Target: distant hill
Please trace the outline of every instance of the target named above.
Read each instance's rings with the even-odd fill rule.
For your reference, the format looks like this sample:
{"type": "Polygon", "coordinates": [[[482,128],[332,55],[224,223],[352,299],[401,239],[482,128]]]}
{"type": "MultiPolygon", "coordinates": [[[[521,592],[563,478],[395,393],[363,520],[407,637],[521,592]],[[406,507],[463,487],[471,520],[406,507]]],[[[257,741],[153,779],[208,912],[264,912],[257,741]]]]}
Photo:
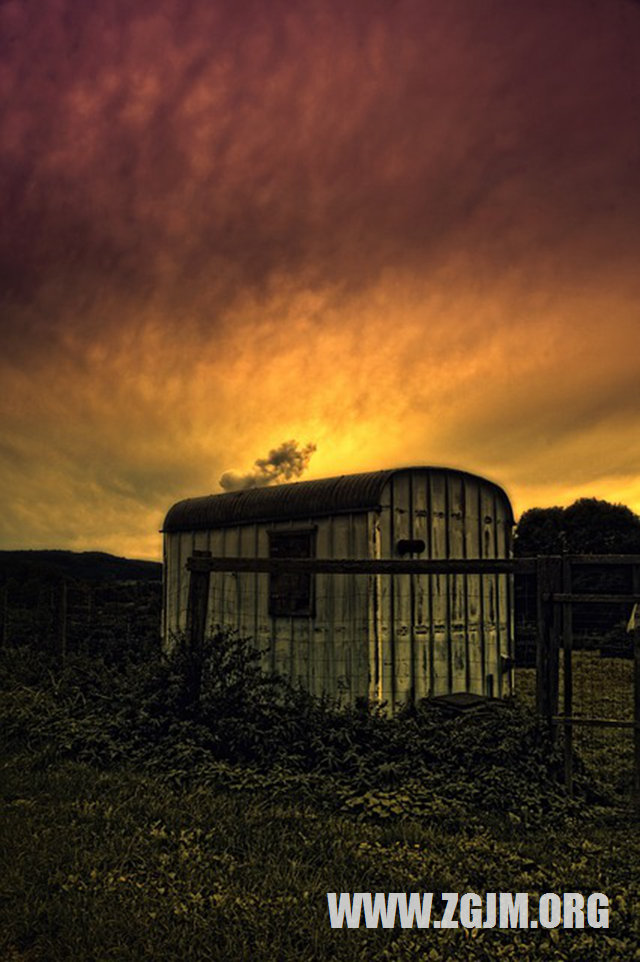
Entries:
{"type": "Polygon", "coordinates": [[[14,578],[20,581],[31,578],[50,580],[57,580],[62,577],[82,581],[159,581],[162,577],[162,564],[158,562],[128,559],[101,552],[76,552],[65,550],[20,550],[16,551],[0,551],[0,581],[4,582],[9,578],[14,578]]]}

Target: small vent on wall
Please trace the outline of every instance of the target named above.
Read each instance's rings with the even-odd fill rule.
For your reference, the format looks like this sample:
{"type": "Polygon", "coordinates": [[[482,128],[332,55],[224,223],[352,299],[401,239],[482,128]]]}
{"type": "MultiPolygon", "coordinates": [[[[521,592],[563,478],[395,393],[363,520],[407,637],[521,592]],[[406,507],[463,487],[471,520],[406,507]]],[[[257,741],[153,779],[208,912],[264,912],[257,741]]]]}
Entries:
{"type": "Polygon", "coordinates": [[[410,554],[410,553],[417,554],[424,552],[426,546],[424,540],[420,539],[399,539],[396,545],[397,554],[403,555],[410,554]]]}

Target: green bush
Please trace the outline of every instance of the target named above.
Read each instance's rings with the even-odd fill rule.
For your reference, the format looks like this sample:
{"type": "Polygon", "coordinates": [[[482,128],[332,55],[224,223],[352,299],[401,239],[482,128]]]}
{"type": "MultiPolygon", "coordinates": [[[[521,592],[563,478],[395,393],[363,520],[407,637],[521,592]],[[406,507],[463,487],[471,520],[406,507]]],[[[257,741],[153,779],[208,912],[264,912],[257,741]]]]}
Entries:
{"type": "MultiPolygon", "coordinates": [[[[319,699],[260,669],[260,655],[249,641],[233,633],[220,631],[207,640],[203,654],[201,694],[195,705],[189,694],[189,659],[183,642],[167,658],[115,666],[75,656],[61,671],[40,657],[21,657],[18,651],[3,654],[2,675],[6,690],[0,714],[6,736],[14,745],[40,748],[46,758],[71,758],[103,767],[128,762],[185,782],[220,778],[243,789],[249,769],[287,785],[293,793],[312,789],[329,806],[345,806],[358,818],[432,813],[432,796],[436,791],[457,812],[460,806],[476,811],[510,813],[531,823],[551,812],[571,811],[576,804],[567,798],[561,783],[562,759],[531,713],[516,704],[496,701],[480,711],[451,717],[428,701],[391,719],[378,707],[339,708],[328,699],[319,699]]],[[[577,763],[576,783],[578,798],[591,790],[577,763]]]]}

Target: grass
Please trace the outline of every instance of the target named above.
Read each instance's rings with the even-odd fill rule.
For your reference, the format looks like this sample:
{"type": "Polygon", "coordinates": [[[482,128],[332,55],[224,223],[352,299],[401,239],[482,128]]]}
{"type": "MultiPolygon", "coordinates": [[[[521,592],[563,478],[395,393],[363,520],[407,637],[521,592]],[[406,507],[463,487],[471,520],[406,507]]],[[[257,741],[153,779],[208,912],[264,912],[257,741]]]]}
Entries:
{"type": "Polygon", "coordinates": [[[639,825],[586,771],[577,780],[577,799],[567,799],[557,779],[558,759],[518,706],[498,706],[486,716],[452,719],[430,712],[390,721],[361,714],[335,716],[331,708],[296,700],[294,708],[305,724],[297,726],[286,703],[276,712],[256,676],[226,696],[226,719],[216,716],[211,702],[207,718],[181,718],[174,704],[162,715],[159,691],[169,704],[176,678],[142,670],[92,669],[80,663],[61,673],[22,658],[5,660],[0,722],[4,735],[1,783],[0,958],[18,962],[106,962],[110,960],[250,960],[256,962],[323,960],[574,960],[578,962],[640,960],[639,825]],[[331,930],[325,901],[327,891],[452,891],[605,892],[612,900],[610,929],[577,931],[427,930],[331,930]],[[244,697],[261,708],[257,716],[241,712],[244,697]],[[233,756],[227,722],[233,716],[233,756]]]}
{"type": "Polygon", "coordinates": [[[97,773],[91,765],[68,762],[43,769],[37,757],[20,756],[5,765],[3,797],[2,942],[6,958],[30,960],[193,960],[430,959],[634,959],[640,940],[637,868],[640,857],[638,826],[603,815],[574,817],[526,831],[511,820],[501,826],[491,819],[461,818],[455,826],[444,812],[428,821],[394,817],[383,824],[324,812],[291,799],[274,802],[269,786],[249,790],[213,789],[196,785],[181,788],[126,768],[97,773]],[[611,929],[545,933],[481,931],[472,939],[469,932],[335,931],[328,926],[326,891],[605,891],[613,900],[611,929]]]}
{"type": "MultiPolygon", "coordinates": [[[[572,714],[576,717],[633,721],[634,701],[633,663],[632,659],[603,657],[598,650],[579,650],[573,652],[573,695],[572,714]]],[[[576,725],[573,731],[573,745],[581,764],[587,771],[591,780],[607,787],[622,800],[631,800],[634,759],[634,741],[632,728],[602,728],[576,725]]],[[[521,704],[533,706],[535,702],[535,669],[518,668],[516,672],[516,690],[521,704]]],[[[563,712],[563,676],[561,651],[559,668],[560,712],[563,712]]]]}

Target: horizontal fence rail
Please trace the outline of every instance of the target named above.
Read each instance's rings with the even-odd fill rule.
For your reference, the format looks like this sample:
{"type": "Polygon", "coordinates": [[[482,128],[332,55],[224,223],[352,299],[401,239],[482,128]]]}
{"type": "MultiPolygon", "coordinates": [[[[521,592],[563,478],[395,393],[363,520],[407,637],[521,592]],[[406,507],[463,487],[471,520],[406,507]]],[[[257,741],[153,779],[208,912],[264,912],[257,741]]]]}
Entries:
{"type": "MultiPolygon", "coordinates": [[[[505,559],[477,558],[451,559],[341,559],[242,557],[212,557],[208,551],[195,551],[185,564],[189,571],[226,572],[230,571],[268,573],[295,571],[302,573],[367,574],[420,574],[509,573],[514,574],[535,573],[541,562],[554,561],[567,563],[573,566],[609,565],[613,566],[640,565],[640,555],[575,555],[505,559]]],[[[638,596],[616,596],[616,600],[627,601],[632,597],[640,601],[638,596]]],[[[590,596],[580,595],[575,600],[584,600],[590,596]]]]}
{"type": "Polygon", "coordinates": [[[339,574],[492,574],[523,572],[535,572],[537,559],[450,559],[434,560],[412,559],[329,559],[305,558],[272,558],[208,557],[205,552],[195,553],[187,562],[187,569],[192,572],[241,572],[276,573],[293,571],[306,574],[320,573],[339,574]]]}
{"type": "Polygon", "coordinates": [[[580,603],[597,604],[633,604],[640,603],[640,593],[628,594],[597,594],[565,593],[544,594],[544,600],[550,600],[562,604],[580,603]]]}

